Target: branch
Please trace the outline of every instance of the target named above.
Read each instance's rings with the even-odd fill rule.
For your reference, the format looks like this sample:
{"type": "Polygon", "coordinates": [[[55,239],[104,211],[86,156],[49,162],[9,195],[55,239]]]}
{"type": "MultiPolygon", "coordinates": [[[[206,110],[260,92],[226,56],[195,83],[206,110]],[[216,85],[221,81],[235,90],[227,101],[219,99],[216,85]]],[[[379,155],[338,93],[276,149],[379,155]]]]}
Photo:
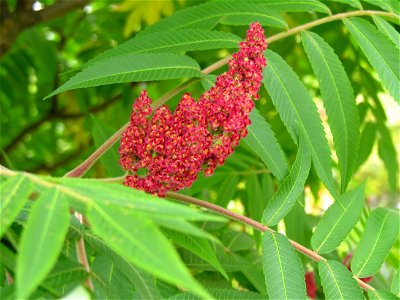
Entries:
{"type": "MultiPolygon", "coordinates": [[[[295,27],[285,32],[279,33],[268,38],[266,40],[269,44],[273,42],[287,37],[313,27],[340,19],[342,19],[354,16],[366,16],[379,15],[394,18],[399,18],[398,14],[380,11],[351,11],[353,12],[342,13],[330,16],[311,22],[295,27]]],[[[65,174],[65,176],[72,177],[82,177],[93,165],[112,145],[118,141],[122,134],[129,125],[129,122],[122,127],[83,162],[71,171],[65,174]]],[[[165,94],[151,105],[153,108],[157,108],[187,87],[194,83],[198,79],[190,79],[165,94]]],[[[211,73],[224,65],[231,59],[231,55],[216,62],[203,70],[201,74],[205,75],[211,73]]]]}
{"type": "MultiPolygon", "coordinates": [[[[166,196],[168,198],[174,200],[191,204],[211,210],[217,213],[250,226],[262,232],[268,231],[275,232],[275,231],[268,227],[252,219],[245,216],[241,215],[219,206],[209,202],[204,201],[191,197],[172,192],[168,192],[166,196]]],[[[313,260],[317,262],[322,261],[326,261],[326,259],[317,253],[290,239],[288,240],[294,248],[299,252],[307,256],[313,260]]],[[[375,290],[373,287],[364,282],[354,275],[353,277],[364,290],[375,290]]]]}
{"type": "Polygon", "coordinates": [[[54,4],[38,11],[33,11],[32,7],[33,1],[31,0],[22,0],[17,2],[16,10],[11,14],[6,15],[4,19],[2,20],[0,28],[0,57],[2,57],[9,49],[14,41],[22,31],[28,28],[53,19],[64,15],[79,8],[83,7],[89,3],[89,0],[60,0],[54,4]]]}

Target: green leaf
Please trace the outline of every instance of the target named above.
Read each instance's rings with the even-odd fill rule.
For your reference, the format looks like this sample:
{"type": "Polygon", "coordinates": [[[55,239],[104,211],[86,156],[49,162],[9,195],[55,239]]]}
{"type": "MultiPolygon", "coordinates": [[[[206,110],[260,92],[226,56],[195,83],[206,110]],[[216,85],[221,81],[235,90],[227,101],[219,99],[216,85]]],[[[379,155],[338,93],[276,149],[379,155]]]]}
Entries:
{"type": "Polygon", "coordinates": [[[124,54],[162,52],[179,53],[189,51],[203,50],[223,48],[238,48],[242,39],[236,35],[228,32],[193,29],[182,29],[182,30],[167,32],[161,34],[157,32],[152,34],[136,37],[116,47],[101,54],[87,63],[90,64],[111,57],[119,56],[124,54]]]}
{"type": "Polygon", "coordinates": [[[377,73],[383,84],[394,99],[400,104],[400,89],[398,88],[400,85],[400,68],[397,67],[400,65],[400,50],[372,25],[363,19],[357,18],[353,18],[349,19],[345,19],[344,22],[346,26],[353,36],[369,61],[377,73]]]}
{"type": "Polygon", "coordinates": [[[398,297],[400,297],[400,270],[399,268],[393,277],[391,285],[391,292],[397,296],[398,297]]]}
{"type": "Polygon", "coordinates": [[[340,60],[331,47],[317,34],[310,32],[303,32],[302,37],[303,45],[319,82],[323,102],[328,116],[328,120],[332,133],[339,162],[339,166],[341,174],[341,193],[345,192],[355,167],[360,136],[359,131],[359,116],[350,81],[344,69],[340,60]]]}
{"type": "Polygon", "coordinates": [[[382,18],[378,16],[373,16],[373,19],[379,30],[381,32],[394,42],[398,49],[399,47],[400,49],[400,35],[398,31],[395,28],[382,18]]]}
{"type": "Polygon", "coordinates": [[[353,272],[357,277],[362,278],[374,275],[379,269],[383,263],[391,248],[398,236],[399,228],[399,215],[397,211],[381,208],[376,208],[369,216],[362,237],[358,246],[355,251],[351,264],[351,268],[353,272]]]}
{"type": "Polygon", "coordinates": [[[32,207],[26,227],[22,234],[20,245],[19,254],[17,258],[16,285],[17,298],[26,298],[34,291],[54,266],[61,251],[68,228],[70,218],[68,204],[60,190],[56,188],[50,188],[43,191],[32,207]]]}
{"type": "Polygon", "coordinates": [[[75,300],[77,299],[82,300],[91,300],[91,296],[89,292],[82,286],[78,286],[72,291],[60,299],[63,300],[75,300]]]}
{"type": "Polygon", "coordinates": [[[363,210],[365,197],[364,195],[365,183],[360,186],[344,194],[331,205],[328,210],[327,210],[318,224],[313,234],[311,241],[311,245],[316,252],[323,253],[327,253],[335,250],[346,237],[356,224],[360,217],[363,210]]]}
{"type": "Polygon", "coordinates": [[[397,300],[400,299],[393,294],[389,292],[375,289],[376,290],[368,290],[368,295],[370,300],[397,300]]]}
{"type": "Polygon", "coordinates": [[[324,13],[331,14],[330,9],[324,4],[318,1],[314,0],[270,0],[266,1],[262,0],[250,0],[250,2],[261,2],[264,7],[275,10],[281,12],[309,12],[311,11],[324,13]]]}
{"type": "Polygon", "coordinates": [[[244,141],[264,162],[278,180],[282,180],[288,174],[288,167],[286,158],[279,144],[271,127],[267,122],[260,114],[256,108],[254,108],[250,115],[251,123],[247,128],[248,134],[244,139],[244,141]]]}
{"type": "Polygon", "coordinates": [[[374,5],[379,7],[387,11],[394,12],[398,13],[399,9],[399,4],[398,0],[363,0],[361,1],[367,2],[374,5]]]}
{"type": "Polygon", "coordinates": [[[193,279],[171,244],[150,220],[132,211],[125,211],[109,206],[93,205],[87,216],[94,232],[107,242],[112,249],[143,270],[150,272],[169,282],[180,285],[203,297],[209,296],[200,285],[193,279]]]}
{"type": "Polygon", "coordinates": [[[211,246],[208,240],[201,238],[191,236],[191,235],[171,230],[166,230],[166,235],[171,239],[178,245],[190,251],[209,263],[211,265],[218,271],[229,281],[229,277],[221,265],[215,253],[215,250],[211,246]]]}
{"type": "Polygon", "coordinates": [[[289,65],[277,54],[267,49],[266,54],[268,65],[263,72],[263,79],[264,85],[271,97],[273,102],[290,134],[293,140],[297,142],[299,133],[297,129],[304,133],[304,137],[310,150],[314,165],[320,178],[332,195],[337,199],[338,195],[332,175],[330,151],[323,127],[315,105],[304,85],[289,65]]]}
{"type": "Polygon", "coordinates": [[[357,167],[361,166],[368,158],[372,150],[375,140],[377,128],[376,124],[371,122],[367,122],[361,134],[359,151],[358,156],[357,167]]]}
{"type": "Polygon", "coordinates": [[[273,10],[267,8],[260,4],[241,1],[230,2],[221,1],[217,1],[194,6],[181,10],[149,27],[142,31],[139,35],[140,36],[151,33],[165,31],[169,31],[181,29],[209,29],[213,27],[222,20],[232,18],[243,17],[243,21],[242,25],[248,26],[248,22],[249,18],[257,18],[262,25],[282,28],[286,28],[287,26],[283,18],[273,10]]]}
{"type": "MultiPolygon", "coordinates": [[[[111,149],[110,149],[101,156],[100,159],[105,167],[110,177],[115,177],[122,176],[124,173],[122,169],[119,164],[118,144],[114,144],[111,149]]],[[[93,115],[91,115],[92,128],[92,132],[94,140],[95,147],[98,148],[111,136],[112,136],[115,131],[106,124],[102,123],[98,118],[93,115]]]]}
{"type": "MultiPolygon", "coordinates": [[[[231,289],[214,288],[208,290],[214,299],[227,300],[235,299],[250,300],[257,300],[268,299],[267,295],[263,295],[256,293],[248,291],[235,290],[231,289]]],[[[168,299],[183,300],[195,300],[202,299],[188,292],[183,292],[185,293],[180,293],[173,296],[168,299]]]]}
{"type": "Polygon", "coordinates": [[[298,198],[304,191],[304,185],[309,173],[311,165],[311,159],[310,154],[304,141],[301,138],[299,142],[299,147],[296,159],[289,174],[280,185],[277,192],[268,203],[263,215],[263,222],[269,226],[275,225],[289,213],[298,198]]]}
{"type": "Polygon", "coordinates": [[[143,299],[159,299],[160,295],[155,286],[155,277],[135,267],[127,260],[122,256],[118,254],[107,245],[105,241],[102,240],[91,232],[86,231],[84,235],[85,241],[94,249],[102,254],[106,255],[113,263],[115,268],[119,269],[121,273],[125,275],[129,280],[139,294],[143,299]]]}
{"type": "Polygon", "coordinates": [[[351,272],[340,262],[330,260],[326,261],[321,260],[318,265],[319,271],[319,275],[321,279],[321,284],[323,288],[326,299],[340,299],[344,300],[351,299],[364,299],[362,291],[357,282],[353,277],[351,272]]]}
{"type": "Polygon", "coordinates": [[[398,183],[399,164],[397,158],[397,152],[392,138],[390,132],[386,126],[382,124],[378,124],[378,130],[380,136],[378,140],[378,155],[382,160],[384,164],[388,174],[388,180],[390,187],[393,192],[396,192],[399,182],[398,183]]]}
{"type": "Polygon", "coordinates": [[[361,4],[359,0],[330,0],[333,1],[338,2],[350,5],[351,6],[361,10],[363,9],[361,4]]]}
{"type": "Polygon", "coordinates": [[[0,237],[2,237],[22,209],[29,196],[32,192],[33,185],[30,180],[27,179],[26,176],[21,175],[17,175],[1,183],[0,212],[0,237]]]}
{"type": "Polygon", "coordinates": [[[186,56],[172,53],[148,53],[144,54],[127,54],[105,59],[87,67],[70,79],[60,87],[44,98],[46,99],[62,92],[74,89],[92,87],[116,83],[131,82],[137,82],[155,80],[162,80],[189,77],[201,77],[201,73],[200,68],[196,61],[186,56]]]}
{"type": "Polygon", "coordinates": [[[287,238],[279,233],[267,231],[263,233],[263,245],[262,249],[263,261],[263,267],[268,294],[270,299],[306,299],[306,290],[304,278],[304,271],[300,260],[287,238]]]}

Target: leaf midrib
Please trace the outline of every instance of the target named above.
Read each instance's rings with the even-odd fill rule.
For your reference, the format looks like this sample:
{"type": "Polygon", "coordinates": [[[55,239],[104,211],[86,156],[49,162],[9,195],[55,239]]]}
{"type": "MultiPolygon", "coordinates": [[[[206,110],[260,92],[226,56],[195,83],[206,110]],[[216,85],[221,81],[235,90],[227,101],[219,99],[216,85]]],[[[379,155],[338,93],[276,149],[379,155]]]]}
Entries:
{"type": "Polygon", "coordinates": [[[339,291],[340,297],[343,300],[345,300],[342,293],[339,285],[335,276],[335,275],[328,262],[324,261],[324,264],[327,266],[328,270],[332,276],[332,277],[337,288],[338,293],[339,291]]]}
{"type": "Polygon", "coordinates": [[[277,254],[280,271],[281,279],[282,279],[283,287],[285,298],[285,299],[289,299],[287,295],[286,286],[285,278],[282,265],[282,261],[280,255],[278,244],[276,240],[275,234],[271,233],[271,236],[273,240],[275,248],[276,248],[276,252],[277,254]]]}

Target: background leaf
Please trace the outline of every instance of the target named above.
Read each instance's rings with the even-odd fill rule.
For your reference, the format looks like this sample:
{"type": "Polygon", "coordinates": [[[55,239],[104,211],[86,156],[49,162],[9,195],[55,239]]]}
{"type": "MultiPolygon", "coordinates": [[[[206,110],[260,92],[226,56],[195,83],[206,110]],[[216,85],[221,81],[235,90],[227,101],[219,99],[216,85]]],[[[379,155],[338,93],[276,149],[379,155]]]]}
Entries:
{"type": "Polygon", "coordinates": [[[151,53],[147,54],[128,54],[107,58],[87,67],[70,79],[60,87],[44,98],[46,99],[62,92],[74,89],[92,87],[109,84],[137,81],[136,82],[152,80],[160,80],[181,78],[188,77],[201,77],[200,66],[192,59],[183,55],[168,53],[151,53]]]}
{"type": "Polygon", "coordinates": [[[358,9],[362,9],[362,6],[359,0],[331,0],[331,1],[343,3],[347,4],[358,9]]]}
{"type": "Polygon", "coordinates": [[[397,300],[398,298],[393,294],[389,292],[375,289],[376,290],[368,290],[368,293],[369,299],[374,300],[397,300]]]}
{"type": "Polygon", "coordinates": [[[254,108],[250,115],[251,125],[247,126],[248,135],[244,138],[244,142],[259,156],[275,176],[278,180],[282,180],[288,173],[288,168],[286,158],[270,126],[260,114],[256,108],[254,108]]]}
{"type": "Polygon", "coordinates": [[[302,39],[304,47],[320,85],[321,94],[328,117],[328,122],[331,129],[335,145],[336,153],[338,157],[341,176],[341,193],[345,192],[353,172],[355,166],[360,136],[359,131],[359,117],[351,84],[343,67],[341,62],[333,50],[321,37],[314,33],[310,32],[302,32],[302,39]]]}
{"type": "Polygon", "coordinates": [[[286,237],[278,233],[267,231],[263,235],[263,247],[262,251],[263,255],[263,267],[268,294],[270,299],[306,299],[306,291],[303,268],[300,260],[286,237]]]}
{"type": "Polygon", "coordinates": [[[399,268],[393,277],[391,287],[391,292],[397,296],[398,297],[400,297],[400,270],[399,268]]]}
{"type": "Polygon", "coordinates": [[[35,203],[30,213],[29,218],[21,238],[19,253],[17,260],[17,265],[16,288],[17,298],[25,298],[30,295],[46,276],[55,264],[62,247],[68,228],[70,215],[69,215],[68,204],[63,195],[57,188],[50,188],[44,190],[35,203]]]}
{"type": "Polygon", "coordinates": [[[344,23],[355,39],[382,81],[383,84],[396,102],[400,103],[400,89],[397,88],[400,84],[400,70],[398,67],[400,64],[400,50],[372,25],[363,19],[357,18],[353,18],[349,19],[345,19],[344,23]]]}
{"type": "Polygon", "coordinates": [[[315,251],[321,253],[327,253],[336,249],[356,224],[360,217],[363,209],[365,196],[364,195],[365,184],[364,184],[344,194],[332,204],[322,217],[313,234],[311,241],[312,246],[315,251]]]}
{"type": "Polygon", "coordinates": [[[354,274],[360,278],[367,277],[373,275],[378,271],[398,236],[399,228],[399,216],[397,211],[381,208],[377,208],[372,212],[368,218],[365,229],[359,244],[355,251],[351,264],[351,268],[354,274]]]}
{"type": "Polygon", "coordinates": [[[291,68],[279,55],[267,49],[266,56],[269,65],[264,69],[263,76],[264,85],[271,97],[274,104],[291,136],[294,141],[298,141],[298,126],[303,133],[312,157],[313,162],[319,176],[332,195],[336,198],[338,194],[332,177],[330,152],[323,128],[315,105],[303,84],[291,68]]]}
{"type": "Polygon", "coordinates": [[[329,260],[327,261],[320,261],[318,265],[319,273],[321,280],[321,284],[323,288],[326,299],[340,299],[344,300],[349,299],[364,299],[363,294],[361,289],[358,285],[356,280],[352,277],[352,273],[342,264],[336,261],[329,260]]]}
{"type": "Polygon", "coordinates": [[[263,222],[267,225],[275,225],[284,217],[288,214],[299,197],[304,191],[304,185],[309,173],[311,165],[311,158],[304,140],[300,139],[299,143],[299,147],[296,159],[289,174],[281,184],[278,189],[278,190],[268,203],[263,215],[263,222]]]}

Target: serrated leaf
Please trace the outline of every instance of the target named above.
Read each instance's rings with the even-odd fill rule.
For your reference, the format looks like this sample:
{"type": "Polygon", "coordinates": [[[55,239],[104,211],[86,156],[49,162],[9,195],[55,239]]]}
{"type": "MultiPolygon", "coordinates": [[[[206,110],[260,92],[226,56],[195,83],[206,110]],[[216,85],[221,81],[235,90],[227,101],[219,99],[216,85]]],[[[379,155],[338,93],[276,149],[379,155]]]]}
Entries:
{"type": "Polygon", "coordinates": [[[397,300],[400,299],[393,294],[389,292],[375,289],[376,290],[368,290],[368,295],[370,300],[397,300]]]}
{"type": "Polygon", "coordinates": [[[359,116],[350,81],[339,59],[332,48],[317,34],[310,32],[302,32],[302,39],[304,47],[313,69],[319,82],[323,102],[328,116],[328,120],[332,133],[336,151],[338,157],[341,176],[341,193],[345,192],[355,167],[360,136],[359,131],[359,116]]]}
{"type": "Polygon", "coordinates": [[[252,2],[260,2],[264,7],[272,9],[281,12],[309,12],[311,11],[324,13],[331,14],[330,9],[324,4],[318,1],[314,0],[270,0],[266,1],[262,0],[249,0],[252,2]]]}
{"type": "Polygon", "coordinates": [[[16,275],[16,292],[19,299],[28,297],[39,285],[55,264],[62,248],[66,234],[68,230],[70,216],[69,214],[68,203],[58,188],[48,188],[41,193],[38,199],[32,207],[26,227],[22,234],[20,245],[19,254],[17,258],[16,275]]]}
{"type": "Polygon", "coordinates": [[[279,233],[267,231],[263,235],[263,244],[262,251],[263,267],[268,294],[270,299],[306,299],[306,290],[304,278],[304,271],[300,260],[287,238],[279,233]]]}
{"type": "MultiPolygon", "coordinates": [[[[110,177],[117,177],[122,175],[125,173],[122,169],[119,164],[118,145],[119,144],[115,144],[106,152],[99,158],[105,167],[110,177]]],[[[116,131],[111,128],[106,125],[108,124],[103,124],[98,118],[91,114],[92,129],[92,133],[94,140],[95,147],[98,148],[116,131]]]]}
{"type": "Polygon", "coordinates": [[[248,135],[244,138],[244,142],[260,157],[278,180],[282,180],[288,174],[288,167],[286,158],[279,144],[271,127],[267,122],[260,114],[257,109],[254,108],[250,115],[251,125],[247,126],[248,135]]]}
{"type": "Polygon", "coordinates": [[[399,9],[399,4],[398,0],[363,0],[361,1],[367,2],[374,5],[379,7],[387,11],[394,12],[398,13],[399,9]]]}
{"type": "Polygon", "coordinates": [[[352,18],[350,19],[345,19],[344,22],[346,26],[353,36],[369,61],[377,73],[383,84],[394,99],[396,101],[400,104],[400,89],[398,88],[400,85],[400,68],[398,67],[400,64],[400,50],[371,24],[364,20],[359,18],[352,18]]]}
{"type": "Polygon", "coordinates": [[[400,35],[398,31],[395,28],[382,18],[378,16],[372,16],[375,23],[380,31],[384,34],[390,39],[394,42],[398,49],[399,47],[400,49],[400,35]]]}
{"type": "Polygon", "coordinates": [[[339,299],[343,300],[352,299],[364,299],[363,294],[361,289],[358,285],[356,280],[352,277],[352,273],[342,264],[339,262],[330,260],[326,261],[321,260],[318,265],[319,271],[319,275],[321,279],[321,283],[326,299],[339,299]]]}
{"type": "Polygon", "coordinates": [[[338,2],[342,3],[347,4],[358,9],[363,9],[361,4],[359,0],[332,0],[330,1],[338,2]]]}
{"type": "Polygon", "coordinates": [[[316,252],[323,253],[327,253],[335,250],[346,237],[356,224],[360,218],[364,205],[364,195],[365,183],[360,186],[340,196],[329,208],[325,213],[318,224],[313,234],[311,241],[311,245],[316,252]]]}
{"type": "MultiPolygon", "coordinates": [[[[248,300],[256,300],[267,299],[269,298],[265,295],[260,294],[249,291],[245,291],[229,289],[216,288],[208,289],[208,290],[212,296],[216,299],[225,300],[237,299],[248,300]]],[[[202,299],[193,294],[188,292],[183,292],[185,293],[180,293],[173,296],[168,299],[183,300],[197,300],[202,299]]]]}
{"type": "Polygon", "coordinates": [[[144,54],[127,54],[105,59],[91,65],[79,72],[60,87],[44,98],[46,99],[62,92],[74,89],[92,87],[110,84],[128,82],[137,82],[153,80],[162,80],[189,77],[201,77],[201,73],[200,68],[196,61],[186,56],[172,53],[148,53],[144,54]]]}
{"type": "Polygon", "coordinates": [[[33,185],[30,180],[27,179],[26,176],[21,175],[17,175],[2,182],[0,188],[1,192],[0,201],[0,237],[2,237],[22,209],[29,196],[33,190],[33,185]]]}
{"type": "Polygon", "coordinates": [[[208,293],[191,277],[189,272],[185,267],[172,245],[150,220],[132,211],[123,211],[119,209],[108,206],[94,205],[87,215],[89,221],[92,226],[92,230],[103,239],[108,242],[110,247],[115,251],[143,270],[150,272],[169,282],[180,285],[203,297],[207,297],[208,293]]]}
{"type": "Polygon", "coordinates": [[[161,52],[178,53],[189,51],[203,50],[223,48],[238,48],[242,39],[236,35],[228,32],[194,29],[183,29],[175,31],[167,32],[162,34],[156,33],[136,37],[96,57],[88,62],[89,65],[101,60],[111,57],[119,56],[124,54],[161,52]]]}
{"type": "Polygon", "coordinates": [[[211,265],[219,272],[229,281],[229,277],[221,265],[216,255],[214,250],[207,239],[192,236],[188,234],[176,231],[168,230],[164,232],[166,232],[167,236],[173,240],[176,244],[190,251],[209,263],[211,265]]]}
{"type": "Polygon", "coordinates": [[[400,297],[400,269],[398,269],[393,277],[391,285],[391,292],[397,296],[398,297],[400,297]]]}
{"type": "Polygon", "coordinates": [[[360,278],[371,276],[377,272],[381,266],[398,236],[399,230],[399,215],[397,211],[381,208],[376,208],[368,217],[364,231],[359,244],[356,249],[351,264],[351,269],[356,276],[360,278]]]}
{"type": "Polygon", "coordinates": [[[318,175],[332,195],[336,198],[338,195],[332,175],[330,151],[323,127],[315,105],[304,85],[288,64],[277,54],[267,49],[266,54],[268,65],[263,72],[263,79],[264,85],[272,99],[273,102],[293,140],[297,142],[299,133],[298,129],[305,133],[303,134],[312,157],[314,165],[317,171],[318,175]]]}
{"type": "Polygon", "coordinates": [[[309,173],[311,165],[311,159],[310,154],[304,141],[301,138],[299,142],[299,147],[296,159],[289,174],[280,185],[277,191],[268,203],[263,215],[263,222],[267,225],[271,226],[276,224],[289,213],[298,198],[304,191],[304,185],[309,173]]]}
{"type": "MultiPolygon", "coordinates": [[[[213,27],[224,18],[236,16],[257,16],[257,17],[262,25],[286,28],[287,26],[283,18],[273,10],[266,8],[260,4],[241,1],[230,2],[219,1],[221,2],[210,2],[194,6],[181,10],[170,16],[160,21],[154,25],[143,30],[139,35],[140,36],[150,33],[183,29],[209,29],[213,27]]],[[[248,23],[242,25],[248,25],[248,23]]]]}

